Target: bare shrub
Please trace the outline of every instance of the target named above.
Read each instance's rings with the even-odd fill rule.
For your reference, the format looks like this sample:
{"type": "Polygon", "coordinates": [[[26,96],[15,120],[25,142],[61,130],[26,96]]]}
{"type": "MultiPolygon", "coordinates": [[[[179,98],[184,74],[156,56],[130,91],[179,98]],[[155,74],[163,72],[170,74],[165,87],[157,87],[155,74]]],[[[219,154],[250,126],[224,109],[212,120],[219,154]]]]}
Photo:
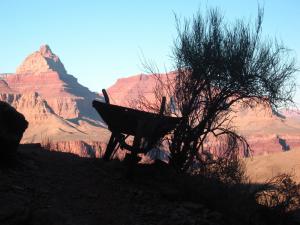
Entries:
{"type": "Polygon", "coordinates": [[[193,175],[200,175],[208,178],[215,179],[227,184],[237,184],[247,182],[247,177],[245,173],[245,166],[244,162],[240,160],[238,153],[238,143],[232,144],[231,142],[236,140],[227,137],[227,140],[223,140],[222,146],[217,146],[216,151],[212,152],[208,151],[201,151],[200,157],[198,159],[195,163],[193,167],[190,168],[188,172],[193,175]],[[230,148],[237,148],[235,150],[230,148]]]}
{"type": "Polygon", "coordinates": [[[287,174],[281,174],[276,176],[271,179],[257,191],[256,196],[257,202],[262,205],[275,210],[282,214],[289,212],[296,209],[300,209],[300,184],[298,184],[293,180],[291,175],[287,174]]]}
{"type": "Polygon", "coordinates": [[[166,75],[160,75],[151,64],[146,67],[157,76],[157,85],[154,91],[156,102],[152,103],[142,98],[138,99],[139,107],[146,108],[150,111],[158,111],[162,95],[169,99],[167,110],[167,114],[182,117],[181,121],[172,134],[168,136],[169,142],[169,150],[171,154],[170,162],[179,172],[190,172],[195,169],[199,171],[217,171],[235,176],[232,172],[233,168],[239,169],[237,158],[241,155],[249,156],[251,151],[245,138],[236,132],[232,124],[236,106],[248,107],[250,108],[260,104],[268,108],[276,109],[280,106],[294,104],[292,99],[295,88],[295,82],[294,75],[297,70],[295,66],[295,59],[291,57],[287,48],[276,41],[264,40],[262,36],[262,26],[263,10],[259,9],[256,22],[254,26],[239,20],[232,24],[227,24],[217,9],[208,10],[205,17],[199,12],[190,20],[186,19],[183,23],[177,18],[177,24],[178,36],[174,43],[173,54],[175,71],[166,75]]]}

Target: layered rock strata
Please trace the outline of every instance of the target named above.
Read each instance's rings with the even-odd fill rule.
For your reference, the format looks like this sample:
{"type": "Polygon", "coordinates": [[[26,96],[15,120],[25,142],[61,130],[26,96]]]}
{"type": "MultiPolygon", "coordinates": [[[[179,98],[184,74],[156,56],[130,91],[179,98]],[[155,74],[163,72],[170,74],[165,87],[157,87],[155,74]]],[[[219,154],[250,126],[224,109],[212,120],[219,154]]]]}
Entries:
{"type": "Polygon", "coordinates": [[[80,143],[87,140],[102,143],[101,139],[106,140],[107,131],[103,127],[103,123],[98,115],[91,105],[92,101],[97,98],[101,100],[101,97],[97,94],[92,92],[87,88],[78,83],[77,79],[73,76],[68,74],[63,64],[60,60],[58,56],[53,53],[48,45],[42,45],[39,50],[29,55],[17,69],[15,73],[0,74],[0,100],[8,103],[24,114],[29,123],[29,127],[24,134],[22,141],[24,143],[35,143],[50,140],[54,143],[64,141],[69,144],[64,144],[59,146],[65,151],[71,151],[81,156],[88,156],[97,155],[95,146],[90,145],[89,143],[84,144],[80,143]]]}

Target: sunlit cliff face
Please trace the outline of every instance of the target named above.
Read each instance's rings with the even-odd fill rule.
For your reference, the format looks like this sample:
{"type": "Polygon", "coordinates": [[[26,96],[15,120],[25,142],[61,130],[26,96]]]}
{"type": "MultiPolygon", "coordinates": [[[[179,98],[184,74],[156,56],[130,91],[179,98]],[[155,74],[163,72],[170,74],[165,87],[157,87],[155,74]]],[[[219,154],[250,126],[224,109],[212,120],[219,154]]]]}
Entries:
{"type": "Polygon", "coordinates": [[[53,53],[48,45],[42,45],[39,50],[29,55],[18,68],[16,74],[4,74],[0,75],[0,100],[7,102],[23,114],[29,122],[29,126],[23,136],[22,142],[42,142],[49,139],[53,145],[58,147],[63,151],[71,151],[85,157],[86,149],[94,150],[90,143],[94,141],[103,141],[108,135],[101,126],[101,119],[92,107],[91,102],[96,98],[100,98],[100,96],[92,92],[87,88],[78,83],[77,79],[73,76],[68,74],[58,56],[53,53]],[[64,144],[56,144],[56,142],[63,142],[64,144]]]}

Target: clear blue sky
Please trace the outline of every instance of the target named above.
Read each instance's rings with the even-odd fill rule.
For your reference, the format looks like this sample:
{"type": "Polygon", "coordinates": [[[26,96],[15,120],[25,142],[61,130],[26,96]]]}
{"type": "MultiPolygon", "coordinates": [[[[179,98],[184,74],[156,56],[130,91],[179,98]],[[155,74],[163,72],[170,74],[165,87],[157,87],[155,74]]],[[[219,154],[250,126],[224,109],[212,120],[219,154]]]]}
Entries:
{"type": "MultiPolygon", "coordinates": [[[[266,36],[280,38],[297,56],[299,66],[300,52],[300,0],[266,0],[262,1],[230,0],[157,0],[148,1],[144,0],[113,0],[109,1],[93,0],[42,0],[0,0],[0,27],[1,31],[0,52],[0,73],[9,72],[14,72],[16,68],[28,54],[38,49],[40,45],[47,43],[63,62],[69,74],[76,76],[80,83],[88,87],[93,91],[98,91],[111,85],[120,77],[124,77],[144,72],[141,62],[141,55],[155,62],[161,70],[165,71],[164,66],[170,69],[172,63],[170,59],[172,43],[176,35],[174,13],[182,17],[190,17],[200,8],[204,11],[206,7],[217,6],[222,10],[226,19],[232,20],[236,18],[249,19],[254,19],[257,14],[258,3],[265,8],[263,29],[266,36]]],[[[296,99],[300,103],[300,94],[299,90],[296,99]]]]}

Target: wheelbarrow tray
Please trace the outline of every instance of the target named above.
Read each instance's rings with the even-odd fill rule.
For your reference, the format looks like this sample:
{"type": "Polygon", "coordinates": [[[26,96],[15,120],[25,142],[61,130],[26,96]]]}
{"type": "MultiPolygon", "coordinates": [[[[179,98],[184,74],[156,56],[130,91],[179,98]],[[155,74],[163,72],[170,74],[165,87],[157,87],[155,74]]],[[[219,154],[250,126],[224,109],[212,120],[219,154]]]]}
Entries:
{"type": "Polygon", "coordinates": [[[153,127],[155,127],[155,135],[162,136],[174,129],[180,120],[180,118],[167,116],[160,116],[159,114],[147,112],[130,108],[125,107],[106,103],[94,100],[92,104],[112,132],[132,135],[136,135],[136,132],[140,122],[143,124],[143,128],[139,131],[143,133],[138,134],[145,137],[153,134],[153,127]]]}

